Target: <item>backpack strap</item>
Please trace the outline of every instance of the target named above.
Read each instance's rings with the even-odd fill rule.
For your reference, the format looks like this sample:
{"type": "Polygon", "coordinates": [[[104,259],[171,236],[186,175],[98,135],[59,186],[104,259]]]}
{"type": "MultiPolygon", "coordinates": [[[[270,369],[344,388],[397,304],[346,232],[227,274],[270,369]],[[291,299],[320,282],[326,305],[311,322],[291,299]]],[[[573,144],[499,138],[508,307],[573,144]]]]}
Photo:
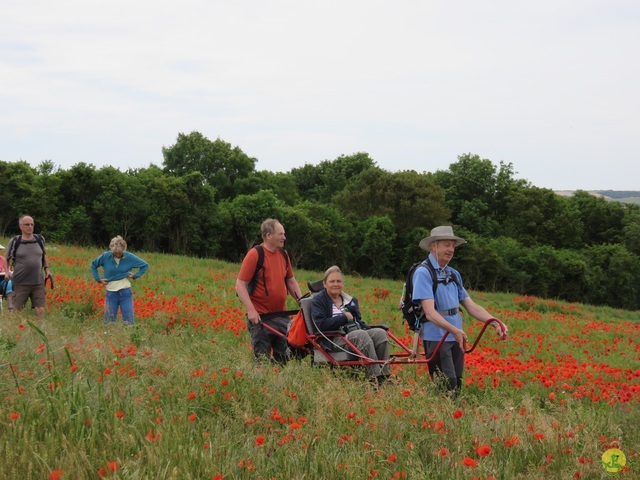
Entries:
{"type": "MultiPolygon", "coordinates": [[[[264,249],[262,245],[257,245],[253,247],[257,251],[258,255],[258,259],[253,277],[249,285],[250,288],[249,293],[253,293],[259,281],[260,273],[262,270],[262,278],[265,289],[266,296],[270,295],[269,294],[266,281],[266,275],[264,269],[264,249]]],[[[284,249],[279,247],[279,250],[283,256],[285,260],[286,267],[285,271],[288,271],[291,263],[289,253],[284,249]]]]}
{"type": "Polygon", "coordinates": [[[12,239],[11,246],[11,247],[9,251],[9,255],[7,256],[8,266],[12,266],[15,267],[15,257],[17,249],[21,242],[21,235],[17,235],[12,239]]]}
{"type": "MultiPolygon", "coordinates": [[[[15,266],[15,262],[16,254],[18,248],[22,241],[22,235],[16,235],[12,241],[11,248],[8,256],[7,257],[8,262],[11,266],[15,266]]],[[[45,262],[46,250],[44,243],[44,238],[38,234],[34,234],[34,238],[37,243],[42,251],[42,258],[41,262],[43,267],[45,266],[45,262]]]]}

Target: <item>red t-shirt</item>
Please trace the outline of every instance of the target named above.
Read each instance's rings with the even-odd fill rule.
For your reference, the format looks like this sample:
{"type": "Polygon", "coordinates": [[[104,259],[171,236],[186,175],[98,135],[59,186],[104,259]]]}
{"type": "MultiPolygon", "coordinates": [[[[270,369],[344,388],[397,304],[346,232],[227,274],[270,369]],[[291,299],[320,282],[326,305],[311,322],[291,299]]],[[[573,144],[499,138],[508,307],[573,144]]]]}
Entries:
{"type": "MultiPolygon", "coordinates": [[[[260,273],[258,283],[252,295],[251,293],[251,300],[258,313],[262,314],[274,312],[286,311],[286,303],[288,292],[285,280],[294,277],[294,273],[289,262],[286,261],[284,255],[278,250],[271,252],[262,244],[264,255],[263,269],[260,273]],[[268,288],[265,291],[265,280],[268,288]]],[[[252,247],[248,252],[243,261],[238,277],[240,281],[250,282],[254,275],[258,260],[258,253],[256,249],[252,247]]]]}

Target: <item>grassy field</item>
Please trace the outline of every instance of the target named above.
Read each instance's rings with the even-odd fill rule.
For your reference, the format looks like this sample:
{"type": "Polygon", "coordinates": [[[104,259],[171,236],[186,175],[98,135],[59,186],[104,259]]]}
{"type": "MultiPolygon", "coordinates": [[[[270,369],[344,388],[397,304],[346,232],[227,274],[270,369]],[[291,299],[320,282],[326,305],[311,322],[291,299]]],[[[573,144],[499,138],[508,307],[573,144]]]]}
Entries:
{"type": "MultiPolygon", "coordinates": [[[[400,383],[375,390],[354,372],[310,366],[309,358],[280,367],[254,365],[241,307],[233,289],[238,266],[218,261],[137,252],[152,265],[147,275],[134,283],[136,326],[102,325],[103,290],[91,278],[87,263],[101,251],[51,245],[49,253],[57,288],[48,291],[49,308],[46,319],[39,323],[31,311],[10,315],[6,310],[0,320],[0,479],[374,479],[557,479],[640,478],[640,313],[503,294],[473,293],[474,298],[509,326],[511,338],[503,343],[488,335],[475,352],[467,356],[464,393],[454,402],[439,394],[423,366],[410,365],[394,368],[400,383]],[[603,467],[614,447],[626,455],[625,469],[603,467]]],[[[346,290],[360,298],[366,321],[387,324],[409,343],[410,338],[397,312],[400,282],[347,277],[346,290]]],[[[297,271],[300,284],[320,278],[318,272],[297,271]]],[[[472,340],[482,325],[468,319],[465,324],[472,340]]]]}

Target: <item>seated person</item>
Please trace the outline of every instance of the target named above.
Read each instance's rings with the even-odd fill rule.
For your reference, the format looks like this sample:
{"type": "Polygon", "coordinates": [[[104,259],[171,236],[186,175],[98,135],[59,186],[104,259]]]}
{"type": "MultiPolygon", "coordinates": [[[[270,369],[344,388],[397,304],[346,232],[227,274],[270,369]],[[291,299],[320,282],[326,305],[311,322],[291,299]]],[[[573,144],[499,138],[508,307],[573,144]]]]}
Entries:
{"type": "MultiPolygon", "coordinates": [[[[339,267],[333,265],[325,273],[323,279],[324,289],[313,296],[311,309],[314,326],[320,331],[347,331],[346,338],[351,342],[367,357],[373,360],[389,360],[389,343],[386,331],[380,328],[372,328],[363,321],[357,298],[351,296],[343,292],[344,277],[339,267]]],[[[390,374],[389,364],[374,364],[366,367],[367,377],[372,381],[382,384],[389,378],[390,374]]],[[[337,338],[332,338],[331,342],[336,342],[337,338]]]]}
{"type": "Polygon", "coordinates": [[[12,284],[11,280],[6,280],[6,274],[8,270],[8,266],[4,253],[5,247],[2,245],[0,245],[0,297],[7,297],[9,302],[9,308],[12,308],[11,301],[8,295],[12,292],[12,284]]]}

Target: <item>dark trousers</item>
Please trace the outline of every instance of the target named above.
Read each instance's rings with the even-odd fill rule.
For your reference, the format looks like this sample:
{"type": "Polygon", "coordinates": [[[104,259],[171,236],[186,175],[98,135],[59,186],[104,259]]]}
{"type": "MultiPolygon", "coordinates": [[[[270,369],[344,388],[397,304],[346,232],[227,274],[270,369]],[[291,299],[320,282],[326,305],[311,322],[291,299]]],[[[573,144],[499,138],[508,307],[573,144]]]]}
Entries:
{"type": "MultiPolygon", "coordinates": [[[[444,375],[448,381],[447,388],[451,391],[460,391],[462,384],[462,379],[464,367],[464,353],[457,342],[444,342],[438,354],[433,361],[428,363],[429,372],[432,379],[436,379],[435,374],[444,375]]],[[[437,341],[423,341],[425,352],[428,358],[434,352],[439,342],[437,341]]]]}
{"type": "Polygon", "coordinates": [[[257,360],[267,359],[282,364],[286,363],[288,359],[288,345],[286,337],[287,330],[290,320],[287,316],[283,318],[273,318],[268,320],[264,320],[263,323],[267,324],[284,335],[281,336],[265,328],[262,324],[253,324],[247,320],[247,327],[251,335],[251,342],[254,354],[257,360]]]}

